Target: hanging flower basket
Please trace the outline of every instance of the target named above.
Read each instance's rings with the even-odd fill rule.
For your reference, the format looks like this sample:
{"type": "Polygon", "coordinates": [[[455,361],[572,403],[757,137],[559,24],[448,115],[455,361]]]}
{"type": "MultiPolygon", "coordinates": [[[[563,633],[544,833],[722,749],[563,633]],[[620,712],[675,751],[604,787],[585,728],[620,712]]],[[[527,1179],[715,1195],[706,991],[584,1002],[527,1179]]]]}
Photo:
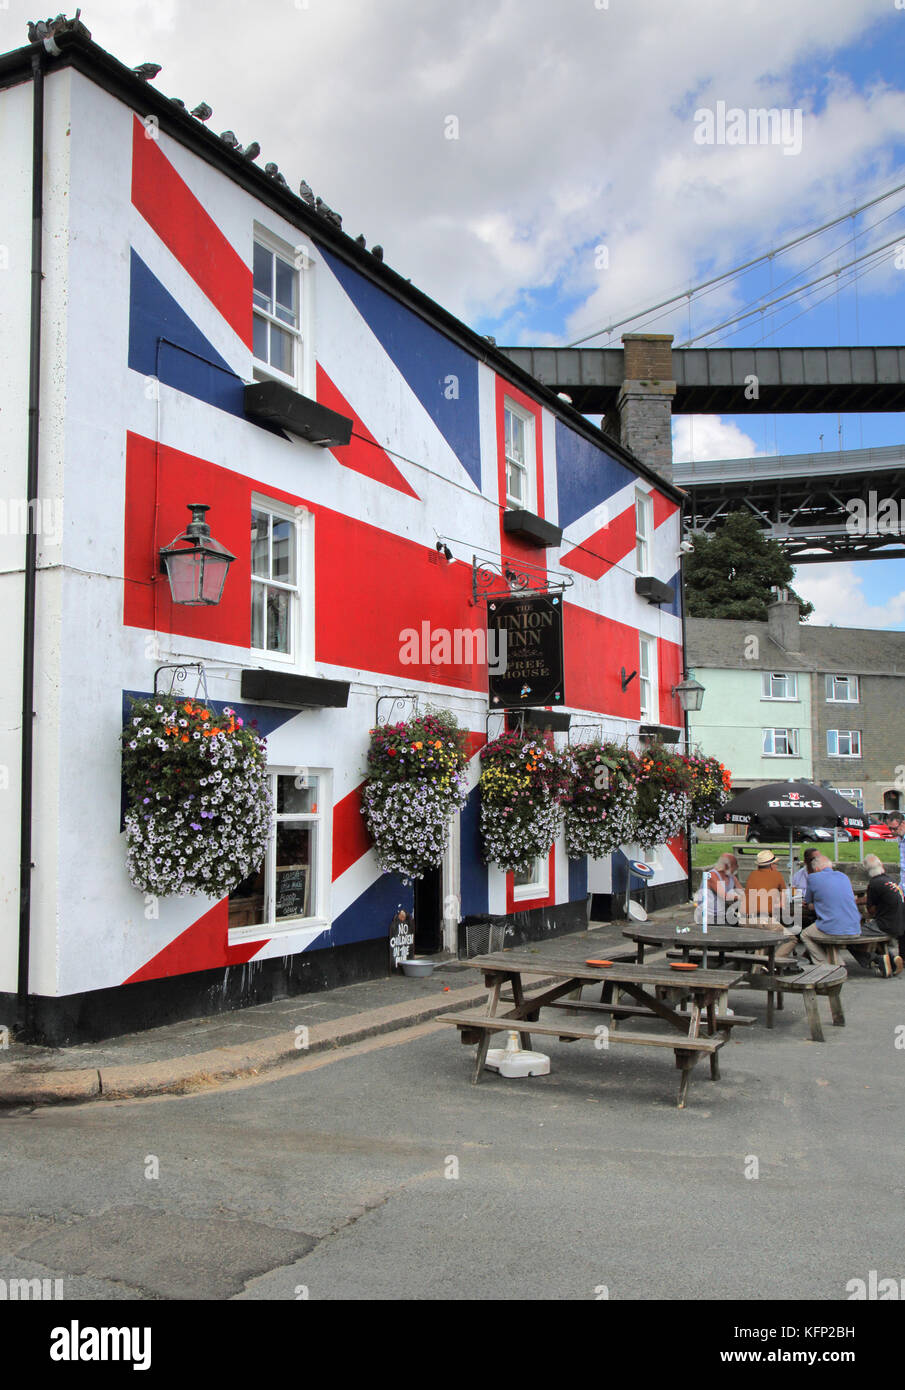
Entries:
{"type": "Polygon", "coordinates": [[[719,820],[723,808],[730,800],[731,772],[714,757],[696,754],[685,756],[684,761],[692,779],[691,794],[692,804],[690,817],[693,823],[704,828],[719,820]]]}
{"type": "Polygon", "coordinates": [[[440,864],[449,842],[451,818],[465,803],[467,792],[465,732],[447,712],[432,712],[398,724],[371,729],[362,811],[382,871],[399,873],[406,883],[422,878],[428,870],[440,864]]]}
{"type": "Polygon", "coordinates": [[[129,805],[125,819],[128,870],[133,887],[159,896],[201,894],[219,898],[228,894],[261,865],[272,828],[272,801],[266,769],[266,743],[227,707],[219,714],[206,702],[161,695],[135,699],[122,738],[122,764],[129,805]]]}
{"type": "Polygon", "coordinates": [[[570,750],[559,753],[542,741],[507,732],[481,750],[481,804],[480,821],[485,861],[495,863],[506,872],[529,869],[536,858],[548,854],[563,824],[565,803],[571,794],[574,766],[570,750]]]}
{"type": "Polygon", "coordinates": [[[570,858],[590,857],[599,858],[635,841],[639,770],[639,760],[633,752],[617,744],[597,741],[571,749],[575,765],[575,780],[572,797],[565,812],[565,836],[567,853],[570,858]]]}
{"type": "Polygon", "coordinates": [[[651,743],[639,757],[640,780],[638,785],[636,842],[645,848],[650,849],[665,843],[683,830],[690,816],[692,777],[682,756],[668,751],[662,744],[651,743]]]}

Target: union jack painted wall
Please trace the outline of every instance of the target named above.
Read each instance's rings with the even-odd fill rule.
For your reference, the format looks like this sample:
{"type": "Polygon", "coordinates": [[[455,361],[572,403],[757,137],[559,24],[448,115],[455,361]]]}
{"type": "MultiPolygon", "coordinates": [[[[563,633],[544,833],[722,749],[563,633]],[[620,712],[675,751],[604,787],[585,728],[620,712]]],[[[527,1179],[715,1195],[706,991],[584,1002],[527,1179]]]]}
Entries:
{"type": "MultiPolygon", "coordinates": [[[[460,921],[474,915],[550,910],[622,889],[624,862],[570,863],[555,845],[542,896],[517,897],[511,877],[481,863],[477,832],[478,753],[487,733],[487,669],[478,663],[412,666],[400,658],[405,629],[483,630],[486,611],[472,601],[471,558],[527,560],[573,578],[564,603],[565,693],[574,721],[618,738],[638,736],[640,679],[623,691],[619,672],[638,670],[640,634],[654,642],[655,723],[682,723],[671,689],[682,673],[681,622],[677,602],[658,608],[636,596],[636,500],[650,508],[645,572],[678,587],[679,516],[676,495],[489,353],[431,321],[401,282],[347,240],[318,234],[318,219],[300,206],[294,218],[166,128],[143,120],[139,82],[131,105],[71,66],[47,78],[48,225],[65,239],[48,259],[44,335],[47,426],[42,435],[42,477],[64,500],[62,535],[40,541],[36,844],[31,990],[55,998],[307,953],[347,950],[385,936],[397,906],[411,907],[411,890],[379,870],[359,810],[365,755],[378,697],[412,694],[453,711],[470,732],[472,791],[444,868],[448,946],[460,921]],[[304,771],[317,779],[318,909],[302,919],[232,925],[228,901],[176,897],[151,905],[129,884],[125,862],[118,741],[129,694],[151,692],[156,667],[203,662],[209,699],[258,722],[276,775],[304,771]],[[157,570],[158,550],[183,529],[191,501],[207,501],[212,532],[236,557],[217,608],[175,607],[157,570]],[[290,652],[264,650],[253,628],[252,515],[257,511],[291,527],[296,565],[290,652]],[[244,385],[274,376],[352,421],[351,443],[327,450],[256,422],[244,413],[244,385]],[[506,405],[516,410],[531,439],[530,510],[563,530],[561,547],[539,551],[504,533],[506,405]],[[348,708],[296,709],[240,701],[240,674],[255,668],[350,682],[348,708]],[[292,269],[294,289],[275,285],[268,312],[254,312],[267,253],[292,269]],[[283,374],[267,356],[290,316],[293,363],[283,374]],[[435,548],[440,535],[454,553],[450,563],[435,548]]],[[[30,151],[22,90],[0,92],[6,119],[1,146],[12,221],[27,240],[30,151]]],[[[6,804],[2,858],[4,917],[0,991],[15,989],[15,819],[6,804]]],[[[678,885],[685,875],[684,846],[677,842],[658,850],[655,885],[678,885]]],[[[20,441],[5,435],[6,491],[15,496],[20,441]]],[[[5,330],[23,344],[28,300],[23,293],[5,330]]],[[[6,583],[10,641],[19,621],[18,589],[6,583]]],[[[15,711],[17,671],[2,689],[3,714],[15,711]]],[[[16,742],[5,732],[0,755],[15,767],[16,742]]]]}

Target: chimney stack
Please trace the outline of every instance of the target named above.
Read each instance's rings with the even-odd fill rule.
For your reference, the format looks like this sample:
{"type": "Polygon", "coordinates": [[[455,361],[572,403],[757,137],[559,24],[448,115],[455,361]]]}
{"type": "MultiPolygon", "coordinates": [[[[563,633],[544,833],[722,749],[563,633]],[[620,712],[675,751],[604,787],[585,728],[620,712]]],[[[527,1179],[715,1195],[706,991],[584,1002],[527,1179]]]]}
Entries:
{"type": "Polygon", "coordinates": [[[774,589],[774,600],[767,607],[768,635],[784,650],[791,653],[797,653],[801,651],[800,628],[800,612],[798,603],[794,600],[790,600],[787,589],[774,589]]]}

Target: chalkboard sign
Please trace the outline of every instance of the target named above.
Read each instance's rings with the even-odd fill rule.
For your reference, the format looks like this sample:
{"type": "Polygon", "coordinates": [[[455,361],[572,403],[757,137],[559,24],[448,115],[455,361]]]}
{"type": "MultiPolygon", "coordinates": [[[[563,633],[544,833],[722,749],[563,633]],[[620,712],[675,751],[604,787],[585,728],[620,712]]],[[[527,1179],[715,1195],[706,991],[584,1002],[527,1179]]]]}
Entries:
{"type": "Polygon", "coordinates": [[[276,917],[304,917],[308,915],[308,880],[309,870],[307,866],[300,866],[277,871],[276,917]]]}
{"type": "Polygon", "coordinates": [[[414,945],[414,920],[405,910],[400,909],[391,921],[389,942],[391,968],[398,969],[403,961],[409,959],[414,945]]]}

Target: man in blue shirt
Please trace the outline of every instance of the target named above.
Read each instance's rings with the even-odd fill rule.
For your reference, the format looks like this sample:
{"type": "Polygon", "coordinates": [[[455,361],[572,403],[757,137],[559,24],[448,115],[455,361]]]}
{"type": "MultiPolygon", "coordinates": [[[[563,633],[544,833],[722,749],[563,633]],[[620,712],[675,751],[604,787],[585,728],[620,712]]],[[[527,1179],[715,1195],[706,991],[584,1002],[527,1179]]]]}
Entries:
{"type": "Polygon", "coordinates": [[[861,921],[851,882],[847,875],[834,869],[830,860],[825,855],[817,853],[812,860],[804,898],[805,904],[812,903],[816,912],[816,923],[802,930],[801,939],[814,963],[829,963],[825,947],[813,939],[813,933],[844,937],[856,937],[861,935],[861,921]]]}

